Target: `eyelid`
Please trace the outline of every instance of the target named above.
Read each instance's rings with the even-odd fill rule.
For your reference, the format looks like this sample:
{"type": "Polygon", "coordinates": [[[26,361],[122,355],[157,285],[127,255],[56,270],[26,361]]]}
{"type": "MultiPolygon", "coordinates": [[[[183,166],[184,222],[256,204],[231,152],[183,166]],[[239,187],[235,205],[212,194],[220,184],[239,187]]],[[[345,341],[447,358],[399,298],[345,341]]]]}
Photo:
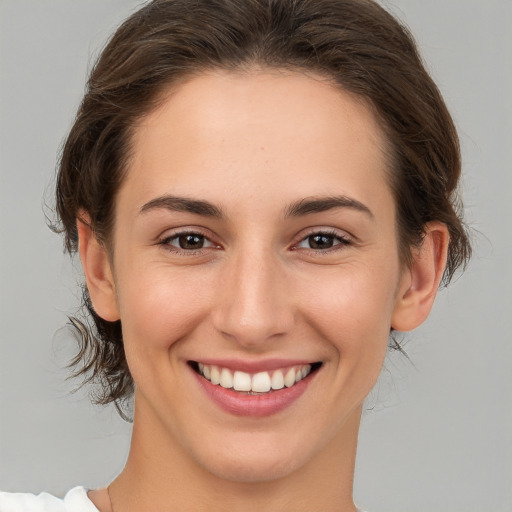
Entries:
{"type": "MultiPolygon", "coordinates": [[[[180,233],[177,233],[173,235],[165,237],[162,241],[162,243],[164,242],[170,245],[172,244],[168,243],[173,240],[176,240],[183,236],[195,236],[200,237],[205,240],[206,243],[208,244],[207,247],[215,246],[215,244],[206,236],[200,233],[194,232],[184,232],[180,233]]],[[[201,249],[205,248],[206,247],[202,247],[201,249]]],[[[186,252],[190,252],[192,251],[188,251],[186,252]]],[[[182,248],[177,247],[180,249],[182,248]]]]}
{"type": "MultiPolygon", "coordinates": [[[[174,252],[189,255],[199,254],[206,250],[223,248],[221,244],[215,241],[215,237],[207,230],[198,226],[187,226],[168,230],[156,240],[156,244],[162,246],[168,250],[174,252]],[[196,235],[204,238],[208,245],[195,250],[193,249],[183,249],[177,246],[170,244],[170,241],[185,235],[196,235]]],[[[354,243],[354,237],[345,231],[330,227],[312,227],[300,233],[290,247],[291,250],[299,250],[308,251],[316,254],[333,252],[354,243]],[[310,237],[316,235],[322,235],[332,237],[340,242],[327,249],[317,249],[298,246],[303,243],[310,237]]]]}
{"type": "Polygon", "coordinates": [[[345,231],[338,230],[331,227],[315,227],[307,230],[307,233],[301,233],[297,241],[292,245],[292,250],[302,249],[316,253],[326,253],[340,249],[345,246],[350,245],[354,242],[354,238],[345,231]],[[298,246],[305,241],[309,238],[316,235],[322,235],[332,237],[340,242],[327,249],[316,249],[304,247],[304,248],[298,246]]]}
{"type": "Polygon", "coordinates": [[[204,250],[217,249],[221,247],[221,245],[213,240],[214,237],[208,233],[202,228],[195,226],[188,227],[182,227],[166,231],[163,235],[159,236],[156,242],[156,245],[161,246],[167,250],[175,253],[188,255],[188,256],[202,253],[204,250]],[[197,249],[183,249],[170,243],[171,240],[177,239],[181,236],[185,236],[186,235],[195,235],[201,237],[208,242],[208,246],[197,249]]]}

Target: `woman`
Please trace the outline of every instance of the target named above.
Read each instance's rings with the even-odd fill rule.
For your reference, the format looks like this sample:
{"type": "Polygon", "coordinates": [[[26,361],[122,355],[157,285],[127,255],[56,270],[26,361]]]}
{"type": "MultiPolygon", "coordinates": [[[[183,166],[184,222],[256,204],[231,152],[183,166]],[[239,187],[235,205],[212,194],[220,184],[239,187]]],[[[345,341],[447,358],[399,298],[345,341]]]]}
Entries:
{"type": "Polygon", "coordinates": [[[85,301],[97,329],[93,331],[75,319],[83,344],[76,362],[105,386],[102,401],[120,403],[135,394],[132,444],[125,469],[107,488],[91,491],[75,488],[62,503],[48,496],[2,495],[0,510],[52,509],[127,512],[138,510],[354,511],[352,484],[362,402],[378,377],[392,331],[411,331],[426,319],[442,279],[446,284],[471,252],[455,203],[460,164],[456,132],[440,94],[423,67],[408,32],[374,2],[355,0],[244,0],[200,1],[156,0],[135,13],[117,31],[91,73],[87,91],[63,151],[57,187],[57,206],[68,251],[80,253],[86,281],[85,301]]]}

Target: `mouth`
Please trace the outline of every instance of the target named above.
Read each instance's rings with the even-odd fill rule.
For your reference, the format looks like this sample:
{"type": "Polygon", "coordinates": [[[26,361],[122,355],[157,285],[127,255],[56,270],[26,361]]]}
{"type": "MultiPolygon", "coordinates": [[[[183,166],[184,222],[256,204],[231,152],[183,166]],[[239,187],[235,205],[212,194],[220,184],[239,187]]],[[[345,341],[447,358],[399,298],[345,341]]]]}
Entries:
{"type": "Polygon", "coordinates": [[[254,396],[269,395],[295,387],[300,382],[308,378],[322,366],[322,362],[317,362],[290,366],[286,366],[265,371],[260,371],[253,373],[212,364],[207,364],[190,360],[189,364],[194,371],[201,377],[212,385],[229,390],[233,391],[240,395],[254,396]]]}

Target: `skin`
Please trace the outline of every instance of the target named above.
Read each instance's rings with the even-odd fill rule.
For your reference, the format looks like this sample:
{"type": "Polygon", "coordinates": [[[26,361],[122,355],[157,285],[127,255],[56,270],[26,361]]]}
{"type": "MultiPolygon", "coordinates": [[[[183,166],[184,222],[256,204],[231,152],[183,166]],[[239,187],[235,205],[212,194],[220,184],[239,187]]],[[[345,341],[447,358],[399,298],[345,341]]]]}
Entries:
{"type": "MultiPolygon", "coordinates": [[[[277,71],[255,70],[249,73],[212,72],[195,77],[170,92],[159,107],[140,122],[133,139],[133,157],[117,197],[112,249],[109,254],[85,224],[79,222],[80,254],[95,310],[106,320],[122,319],[126,356],[136,384],[133,439],[126,467],[109,488],[116,512],[141,510],[178,511],[354,511],[352,483],[362,402],[375,383],[385,356],[390,329],[411,330],[428,316],[445,265],[448,235],[444,224],[429,223],[423,245],[413,250],[414,264],[404,269],[398,254],[395,206],[387,178],[384,135],[367,104],[326,83],[319,76],[277,71]],[[303,395],[285,410],[263,418],[236,416],[221,409],[203,392],[188,362],[215,357],[254,361],[271,358],[291,358],[322,363],[303,395]],[[155,205],[155,199],[170,195],[209,202],[222,212],[222,218],[155,205]],[[296,202],[335,196],[349,198],[352,204],[296,215],[285,214],[296,202]],[[199,249],[180,249],[176,233],[200,233],[199,249]],[[312,246],[314,233],[327,233],[326,246],[312,246]]],[[[100,512],[111,510],[105,489],[89,493],[100,512]]]]}

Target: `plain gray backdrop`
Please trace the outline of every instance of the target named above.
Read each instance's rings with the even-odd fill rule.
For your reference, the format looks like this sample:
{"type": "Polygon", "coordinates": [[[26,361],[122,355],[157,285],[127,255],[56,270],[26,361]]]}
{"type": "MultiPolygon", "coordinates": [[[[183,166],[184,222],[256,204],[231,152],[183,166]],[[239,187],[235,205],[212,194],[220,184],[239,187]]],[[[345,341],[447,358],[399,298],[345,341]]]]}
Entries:
{"type": "MultiPolygon", "coordinates": [[[[356,503],[373,512],[512,512],[512,143],[512,36],[512,0],[385,0],[383,4],[409,25],[457,123],[462,145],[464,173],[463,190],[467,220],[473,230],[475,255],[467,273],[441,293],[429,321],[407,337],[405,347],[415,365],[400,356],[389,355],[380,381],[368,401],[361,430],[355,485],[356,503]]],[[[129,444],[130,426],[118,418],[114,409],[90,406],[86,391],[70,394],[76,383],[66,381],[65,361],[73,355],[74,345],[67,332],[59,330],[79,302],[80,265],[63,255],[61,240],[45,226],[44,201],[52,202],[51,190],[58,151],[83,93],[87,72],[111,31],[142,2],[130,0],[0,0],[0,490],[62,493],[74,485],[104,486],[121,470],[129,444]]]]}

